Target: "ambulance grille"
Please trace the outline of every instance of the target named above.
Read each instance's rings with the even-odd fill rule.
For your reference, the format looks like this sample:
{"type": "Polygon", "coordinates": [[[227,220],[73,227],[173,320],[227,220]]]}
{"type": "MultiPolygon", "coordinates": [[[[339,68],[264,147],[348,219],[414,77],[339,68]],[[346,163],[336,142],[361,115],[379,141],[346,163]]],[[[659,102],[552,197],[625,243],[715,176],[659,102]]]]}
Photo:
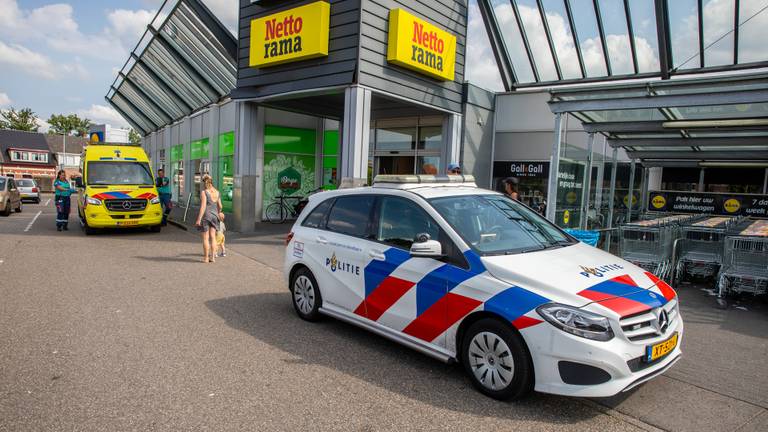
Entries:
{"type": "Polygon", "coordinates": [[[640,341],[645,341],[653,339],[661,339],[666,336],[670,329],[675,328],[677,324],[678,316],[677,300],[673,299],[665,305],[647,312],[622,318],[619,322],[623,332],[627,339],[633,342],[640,341]],[[667,314],[667,323],[663,325],[659,328],[657,316],[662,308],[667,314]]]}
{"type": "Polygon", "coordinates": [[[109,211],[123,212],[127,212],[142,211],[146,208],[147,204],[147,199],[109,199],[105,201],[105,205],[109,211]]]}

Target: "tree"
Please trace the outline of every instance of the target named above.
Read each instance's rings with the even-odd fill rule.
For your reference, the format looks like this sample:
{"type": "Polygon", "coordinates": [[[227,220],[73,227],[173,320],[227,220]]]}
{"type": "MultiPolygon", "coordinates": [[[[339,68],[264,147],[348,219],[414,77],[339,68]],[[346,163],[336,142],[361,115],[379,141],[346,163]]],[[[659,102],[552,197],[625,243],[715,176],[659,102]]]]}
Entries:
{"type": "Polygon", "coordinates": [[[50,126],[49,133],[54,134],[62,134],[80,136],[86,136],[90,125],[90,120],[85,118],[81,118],[75,114],[64,115],[62,114],[52,114],[48,120],[50,126]]]}
{"type": "Polygon", "coordinates": [[[34,132],[38,132],[37,115],[29,108],[24,108],[19,111],[12,107],[7,110],[0,110],[0,129],[9,129],[34,132]]]}
{"type": "Polygon", "coordinates": [[[140,145],[141,143],[141,135],[138,133],[132,128],[131,127],[129,134],[129,140],[131,144],[136,145],[140,145]]]}

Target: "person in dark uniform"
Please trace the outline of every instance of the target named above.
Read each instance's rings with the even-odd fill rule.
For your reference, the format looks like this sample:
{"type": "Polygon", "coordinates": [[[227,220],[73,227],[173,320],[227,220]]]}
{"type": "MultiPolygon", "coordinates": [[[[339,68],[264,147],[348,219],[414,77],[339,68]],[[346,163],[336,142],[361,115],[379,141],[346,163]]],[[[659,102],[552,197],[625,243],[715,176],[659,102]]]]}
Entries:
{"type": "Polygon", "coordinates": [[[69,182],[66,178],[66,174],[64,170],[60,170],[54,183],[55,197],[55,202],[57,210],[56,225],[58,231],[68,231],[68,219],[70,211],[70,197],[73,191],[70,186],[69,182]]]}
{"type": "Polygon", "coordinates": [[[167,225],[167,218],[171,211],[171,190],[169,178],[164,176],[164,169],[160,168],[157,173],[156,185],[163,210],[162,224],[163,226],[167,225]]]}

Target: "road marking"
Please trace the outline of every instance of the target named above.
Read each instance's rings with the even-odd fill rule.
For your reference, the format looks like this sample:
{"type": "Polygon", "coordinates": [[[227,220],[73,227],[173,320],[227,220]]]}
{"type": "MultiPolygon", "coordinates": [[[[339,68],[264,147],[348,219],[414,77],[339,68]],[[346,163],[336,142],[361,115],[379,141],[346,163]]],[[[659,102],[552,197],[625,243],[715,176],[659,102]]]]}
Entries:
{"type": "Polygon", "coordinates": [[[42,212],[43,211],[38,211],[37,213],[24,230],[24,232],[28,232],[31,228],[34,223],[35,222],[42,212]]]}
{"type": "Polygon", "coordinates": [[[47,206],[48,206],[51,200],[50,198],[49,198],[44,205],[47,206]]]}

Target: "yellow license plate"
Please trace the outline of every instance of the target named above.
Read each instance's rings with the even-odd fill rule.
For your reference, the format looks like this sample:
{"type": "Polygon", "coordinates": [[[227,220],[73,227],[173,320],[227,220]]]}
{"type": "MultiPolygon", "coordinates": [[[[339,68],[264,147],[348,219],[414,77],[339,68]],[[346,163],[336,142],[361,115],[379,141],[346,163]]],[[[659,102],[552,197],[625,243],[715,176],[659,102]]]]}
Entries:
{"type": "Polygon", "coordinates": [[[664,356],[674,350],[677,345],[678,339],[678,335],[679,334],[675,333],[668,339],[664,341],[647,347],[646,361],[651,362],[656,360],[664,356]]]}
{"type": "Polygon", "coordinates": [[[138,225],[138,221],[118,221],[117,224],[119,226],[129,226],[138,225]]]}

